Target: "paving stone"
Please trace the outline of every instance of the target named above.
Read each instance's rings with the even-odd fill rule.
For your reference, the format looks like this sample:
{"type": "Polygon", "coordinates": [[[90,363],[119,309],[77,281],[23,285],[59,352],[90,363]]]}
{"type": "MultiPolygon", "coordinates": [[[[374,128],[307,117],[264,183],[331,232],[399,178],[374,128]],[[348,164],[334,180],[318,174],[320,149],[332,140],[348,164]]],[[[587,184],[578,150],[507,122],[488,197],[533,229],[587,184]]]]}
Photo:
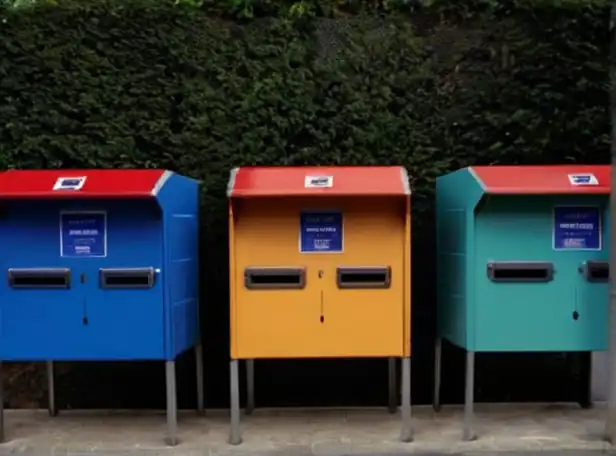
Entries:
{"type": "Polygon", "coordinates": [[[243,444],[238,446],[228,445],[229,411],[208,411],[207,416],[198,416],[195,412],[181,411],[179,418],[180,444],[175,448],[165,447],[164,440],[166,425],[164,412],[102,411],[61,411],[59,417],[49,417],[46,411],[10,410],[5,412],[7,442],[0,445],[0,455],[17,454],[24,456],[138,455],[147,456],[313,456],[398,456],[413,454],[419,456],[458,455],[472,456],[498,453],[502,456],[558,454],[564,456],[589,456],[606,452],[616,454],[616,450],[601,439],[605,410],[600,407],[584,410],[574,405],[549,405],[477,404],[475,423],[479,439],[470,443],[461,441],[463,411],[461,407],[445,407],[437,414],[428,407],[413,407],[414,443],[404,443],[397,441],[401,425],[399,414],[389,414],[386,409],[257,409],[252,416],[242,416],[243,444]]]}

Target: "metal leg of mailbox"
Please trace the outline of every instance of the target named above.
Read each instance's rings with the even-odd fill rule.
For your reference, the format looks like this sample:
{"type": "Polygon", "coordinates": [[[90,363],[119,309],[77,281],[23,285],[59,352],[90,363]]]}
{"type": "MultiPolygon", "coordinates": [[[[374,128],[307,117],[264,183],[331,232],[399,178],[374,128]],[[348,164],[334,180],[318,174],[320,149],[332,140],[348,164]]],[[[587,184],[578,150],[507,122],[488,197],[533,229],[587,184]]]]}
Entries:
{"type": "Polygon", "coordinates": [[[466,356],[466,368],[465,391],[464,418],[463,440],[468,441],[475,440],[476,436],[473,429],[474,413],[473,409],[474,403],[474,371],[475,353],[471,351],[467,351],[466,356]]]}
{"type": "Polygon", "coordinates": [[[55,396],[55,383],[54,366],[53,361],[47,361],[46,366],[48,386],[48,410],[50,416],[57,416],[58,412],[56,407],[55,396]]]}
{"type": "Polygon", "coordinates": [[[254,359],[247,359],[246,362],[246,374],[247,396],[246,408],[245,411],[246,415],[251,415],[254,410],[255,404],[254,380],[255,376],[254,371],[254,359]]]}
{"type": "Polygon", "coordinates": [[[442,354],[442,339],[439,337],[437,337],[435,343],[434,375],[433,405],[434,412],[440,411],[441,405],[440,400],[441,378],[442,354]]]}
{"type": "Polygon", "coordinates": [[[177,426],[177,405],[176,382],[175,361],[166,361],[166,390],[167,412],[166,410],[167,418],[167,432],[168,434],[165,440],[167,445],[172,446],[176,446],[178,443],[177,426]]]}
{"type": "Polygon", "coordinates": [[[402,397],[401,410],[402,426],[400,438],[402,442],[413,442],[413,433],[411,419],[411,361],[410,357],[404,357],[402,360],[402,376],[401,383],[402,397]]]}
{"type": "Polygon", "coordinates": [[[593,407],[591,389],[592,381],[591,377],[592,373],[592,352],[578,352],[574,354],[577,358],[578,370],[580,373],[580,395],[579,404],[581,408],[587,409],[593,407]]]}
{"type": "Polygon", "coordinates": [[[392,357],[388,359],[388,392],[389,396],[388,407],[389,413],[395,413],[397,409],[397,402],[396,373],[396,358],[392,357]]]}
{"type": "Polygon", "coordinates": [[[195,357],[197,392],[197,410],[199,414],[204,414],[205,410],[204,401],[204,370],[203,349],[200,341],[195,348],[195,357]]]}
{"type": "Polygon", "coordinates": [[[233,445],[238,445],[242,442],[240,426],[240,406],[239,383],[239,373],[238,360],[231,360],[230,365],[230,399],[231,405],[230,409],[231,419],[231,425],[229,443],[233,445]]]}
{"type": "Polygon", "coordinates": [[[4,419],[4,398],[3,373],[2,364],[0,361],[0,443],[5,442],[4,419]]]}

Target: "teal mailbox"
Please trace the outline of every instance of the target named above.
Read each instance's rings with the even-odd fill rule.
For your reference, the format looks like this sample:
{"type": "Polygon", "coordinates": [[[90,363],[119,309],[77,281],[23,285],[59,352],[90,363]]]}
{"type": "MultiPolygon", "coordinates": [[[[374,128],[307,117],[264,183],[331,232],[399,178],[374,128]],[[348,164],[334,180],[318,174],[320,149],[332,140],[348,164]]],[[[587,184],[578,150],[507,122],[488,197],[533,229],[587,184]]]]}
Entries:
{"type": "Polygon", "coordinates": [[[439,410],[439,400],[442,340],[446,340],[466,351],[466,375],[464,440],[473,440],[474,356],[476,352],[569,352],[607,350],[609,321],[608,306],[608,203],[610,188],[609,166],[564,166],[480,166],[461,169],[438,178],[436,193],[437,219],[438,315],[435,364],[434,407],[439,410]]]}

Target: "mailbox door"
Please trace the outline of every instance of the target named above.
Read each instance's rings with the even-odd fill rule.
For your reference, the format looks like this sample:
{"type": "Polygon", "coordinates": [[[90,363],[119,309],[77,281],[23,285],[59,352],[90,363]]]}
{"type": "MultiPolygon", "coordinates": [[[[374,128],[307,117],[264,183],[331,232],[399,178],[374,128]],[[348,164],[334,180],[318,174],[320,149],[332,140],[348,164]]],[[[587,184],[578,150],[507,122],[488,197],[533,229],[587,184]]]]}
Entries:
{"type": "Polygon", "coordinates": [[[53,202],[19,202],[6,205],[3,222],[0,226],[0,262],[4,279],[0,282],[2,340],[0,351],[3,360],[59,360],[82,359],[87,356],[87,351],[82,342],[86,334],[82,321],[83,313],[83,296],[81,290],[75,286],[73,263],[60,257],[58,241],[58,207],[53,202]]]}
{"type": "Polygon", "coordinates": [[[577,321],[580,334],[580,349],[592,351],[599,350],[606,350],[608,346],[609,324],[609,281],[610,277],[609,260],[607,251],[610,229],[610,220],[608,208],[603,200],[594,201],[596,207],[602,207],[601,230],[603,234],[600,249],[592,251],[584,251],[579,253],[578,264],[578,282],[577,301],[579,317],[577,321]]]}
{"type": "Polygon", "coordinates": [[[231,345],[232,356],[236,358],[274,358],[319,357],[328,356],[328,347],[324,345],[322,337],[323,326],[320,320],[320,289],[317,280],[317,270],[314,256],[302,255],[298,248],[298,207],[296,202],[284,199],[266,200],[254,200],[247,204],[237,202],[233,249],[235,253],[232,282],[231,345]]]}
{"type": "Polygon", "coordinates": [[[578,274],[576,294],[576,306],[573,317],[578,338],[579,350],[592,351],[605,350],[608,344],[609,324],[609,274],[608,261],[604,260],[588,260],[578,265],[578,274]]]}
{"type": "Polygon", "coordinates": [[[85,321],[88,331],[87,343],[93,359],[119,360],[126,359],[162,359],[164,355],[164,343],[163,286],[157,271],[161,268],[163,252],[161,223],[155,205],[140,201],[130,202],[125,201],[117,202],[109,201],[96,207],[104,207],[106,248],[103,255],[75,259],[74,276],[82,290],[85,321]]]}
{"type": "Polygon", "coordinates": [[[330,350],[332,356],[367,357],[403,356],[404,314],[404,207],[401,201],[373,197],[368,198],[340,200],[329,206],[334,212],[339,211],[342,217],[342,253],[312,253],[318,264],[316,273],[320,289],[318,297],[323,320],[323,342],[330,350]]]}

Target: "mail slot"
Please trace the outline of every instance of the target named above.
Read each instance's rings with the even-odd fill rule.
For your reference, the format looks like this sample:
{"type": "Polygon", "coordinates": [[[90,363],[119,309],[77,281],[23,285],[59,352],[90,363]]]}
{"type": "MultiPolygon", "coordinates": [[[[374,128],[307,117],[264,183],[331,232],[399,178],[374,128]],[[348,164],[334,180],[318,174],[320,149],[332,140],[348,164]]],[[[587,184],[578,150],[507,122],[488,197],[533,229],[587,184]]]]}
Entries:
{"type": "Polygon", "coordinates": [[[549,262],[520,262],[512,261],[510,262],[489,262],[487,266],[487,272],[488,276],[492,282],[550,282],[553,277],[553,264],[549,262]]]}
{"type": "MultiPolygon", "coordinates": [[[[257,359],[370,357],[388,359],[390,371],[390,410],[397,408],[395,358],[402,358],[404,380],[402,407],[410,417],[410,392],[405,389],[410,380],[410,190],[407,172],[399,167],[243,167],[232,171],[228,185],[230,238],[229,247],[231,314],[231,375],[232,443],[239,443],[238,360],[247,360],[247,412],[254,406],[253,360],[257,359]]],[[[409,418],[404,418],[403,441],[411,440],[409,418]]]]}
{"type": "Polygon", "coordinates": [[[390,267],[337,267],[337,287],[343,289],[372,288],[389,288],[390,285],[391,271],[390,267]]]}
{"type": "Polygon", "coordinates": [[[11,288],[16,289],[39,289],[62,288],[60,289],[70,288],[71,278],[69,269],[65,268],[9,268],[7,274],[8,283],[11,288]]]}
{"type": "Polygon", "coordinates": [[[150,288],[154,286],[155,274],[154,268],[108,268],[100,269],[99,275],[101,288],[108,289],[146,288],[150,288]]]}
{"type": "Polygon", "coordinates": [[[166,364],[169,430],[168,443],[175,444],[176,438],[175,358],[193,347],[200,353],[199,330],[197,257],[199,182],[169,171],[152,169],[127,169],[123,170],[13,170],[0,174],[0,198],[3,204],[3,215],[0,226],[0,269],[6,271],[7,280],[0,283],[2,326],[0,334],[0,361],[46,361],[48,366],[50,413],[55,414],[53,375],[53,362],[159,360],[166,364]]]}
{"type": "Polygon", "coordinates": [[[246,288],[254,290],[265,289],[303,289],[305,284],[305,269],[301,268],[292,268],[250,267],[245,269],[245,284],[246,288]]]}
{"type": "Polygon", "coordinates": [[[567,165],[563,166],[480,166],[465,168],[437,178],[436,200],[437,222],[437,303],[438,311],[435,369],[434,408],[440,408],[440,371],[442,341],[446,341],[467,351],[465,439],[473,438],[472,419],[474,376],[474,355],[478,352],[584,352],[606,350],[608,340],[608,216],[608,199],[610,191],[610,166],[567,165]]]}
{"type": "Polygon", "coordinates": [[[606,261],[588,261],[584,263],[583,270],[584,276],[588,282],[604,282],[609,281],[610,272],[609,267],[609,263],[606,261]]]}

